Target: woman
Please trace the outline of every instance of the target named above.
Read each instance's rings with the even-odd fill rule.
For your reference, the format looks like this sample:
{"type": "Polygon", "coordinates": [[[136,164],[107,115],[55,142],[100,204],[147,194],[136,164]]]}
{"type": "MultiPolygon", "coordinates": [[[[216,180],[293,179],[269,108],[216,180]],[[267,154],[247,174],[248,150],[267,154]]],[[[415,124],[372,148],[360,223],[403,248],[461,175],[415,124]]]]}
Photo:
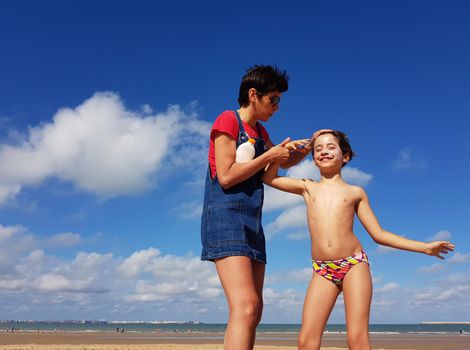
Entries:
{"type": "Polygon", "coordinates": [[[272,66],[253,66],[248,69],[241,82],[238,100],[240,107],[237,111],[225,111],[216,119],[211,130],[209,152],[209,166],[206,182],[201,227],[202,252],[201,259],[215,262],[217,272],[226,296],[229,308],[229,319],[225,335],[225,349],[253,349],[257,325],[261,318],[263,304],[262,297],[266,260],[265,241],[261,220],[261,212],[263,201],[263,189],[262,176],[267,165],[273,162],[283,163],[283,167],[289,167],[299,162],[308,152],[301,151],[293,152],[298,146],[306,144],[307,140],[293,141],[285,140],[276,147],[271,141],[267,132],[259,122],[267,122],[278,109],[282,93],[288,90],[288,74],[272,66]],[[254,159],[241,163],[236,162],[237,147],[250,139],[254,145],[255,152],[254,159]]]}

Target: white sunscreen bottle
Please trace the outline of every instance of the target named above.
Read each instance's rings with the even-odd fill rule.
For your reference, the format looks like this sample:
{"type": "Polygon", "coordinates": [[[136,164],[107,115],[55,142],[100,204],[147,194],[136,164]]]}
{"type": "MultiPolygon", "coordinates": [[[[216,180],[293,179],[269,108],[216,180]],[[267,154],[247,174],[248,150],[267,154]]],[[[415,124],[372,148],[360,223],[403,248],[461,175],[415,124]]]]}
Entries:
{"type": "Polygon", "coordinates": [[[236,161],[237,163],[241,163],[249,161],[253,159],[255,155],[255,149],[254,145],[255,141],[253,138],[249,138],[248,141],[244,142],[245,143],[240,144],[236,151],[236,161]]]}

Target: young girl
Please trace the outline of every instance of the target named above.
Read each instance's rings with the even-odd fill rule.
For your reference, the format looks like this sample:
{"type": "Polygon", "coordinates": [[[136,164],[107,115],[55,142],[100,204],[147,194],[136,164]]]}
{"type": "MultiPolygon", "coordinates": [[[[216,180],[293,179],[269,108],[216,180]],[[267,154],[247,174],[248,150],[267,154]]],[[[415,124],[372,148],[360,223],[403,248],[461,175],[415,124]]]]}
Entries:
{"type": "Polygon", "coordinates": [[[423,253],[443,259],[442,254],[446,254],[454,249],[454,245],[445,241],[438,241],[427,243],[411,240],[386,231],[380,225],[370,207],[366,192],[360,187],[350,185],[344,182],[341,176],[341,169],[354,155],[346,135],[340,131],[324,130],[312,136],[312,153],[314,161],[322,174],[319,182],[277,176],[278,164],[272,163],[262,179],[265,183],[277,189],[303,196],[307,207],[307,218],[311,239],[312,264],[314,271],[305,299],[302,318],[302,325],[298,340],[298,349],[320,349],[322,335],[329,316],[339,294],[343,292],[346,316],[348,348],[362,350],[371,349],[369,339],[368,328],[372,291],[372,284],[368,259],[361,244],[353,232],[353,223],[355,214],[376,243],[400,249],[423,253]]]}

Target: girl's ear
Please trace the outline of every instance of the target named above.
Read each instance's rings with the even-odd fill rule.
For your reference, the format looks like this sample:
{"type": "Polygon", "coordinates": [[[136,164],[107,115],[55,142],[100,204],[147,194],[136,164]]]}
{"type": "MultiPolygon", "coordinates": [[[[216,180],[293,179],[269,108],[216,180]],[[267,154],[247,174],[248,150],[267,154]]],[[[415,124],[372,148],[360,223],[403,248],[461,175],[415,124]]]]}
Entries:
{"type": "Polygon", "coordinates": [[[346,153],[343,158],[343,163],[347,163],[350,159],[350,153],[346,153]]]}

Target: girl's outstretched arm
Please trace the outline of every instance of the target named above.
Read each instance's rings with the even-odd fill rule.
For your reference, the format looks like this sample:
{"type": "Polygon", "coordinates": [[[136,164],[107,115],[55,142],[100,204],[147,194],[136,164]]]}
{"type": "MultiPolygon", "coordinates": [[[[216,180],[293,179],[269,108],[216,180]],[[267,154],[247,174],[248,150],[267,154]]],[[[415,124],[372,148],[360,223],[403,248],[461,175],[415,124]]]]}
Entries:
{"type": "Polygon", "coordinates": [[[279,163],[271,163],[267,168],[263,177],[263,182],[268,185],[279,190],[296,194],[303,195],[307,192],[306,188],[305,183],[302,179],[295,179],[287,177],[282,176],[278,176],[279,163]]]}
{"type": "Polygon", "coordinates": [[[360,199],[356,208],[357,215],[362,224],[376,243],[394,248],[422,253],[444,259],[442,255],[454,250],[455,246],[451,243],[447,241],[436,241],[428,243],[409,239],[400,236],[384,230],[380,225],[370,206],[366,192],[361,187],[360,192],[360,199]]]}

